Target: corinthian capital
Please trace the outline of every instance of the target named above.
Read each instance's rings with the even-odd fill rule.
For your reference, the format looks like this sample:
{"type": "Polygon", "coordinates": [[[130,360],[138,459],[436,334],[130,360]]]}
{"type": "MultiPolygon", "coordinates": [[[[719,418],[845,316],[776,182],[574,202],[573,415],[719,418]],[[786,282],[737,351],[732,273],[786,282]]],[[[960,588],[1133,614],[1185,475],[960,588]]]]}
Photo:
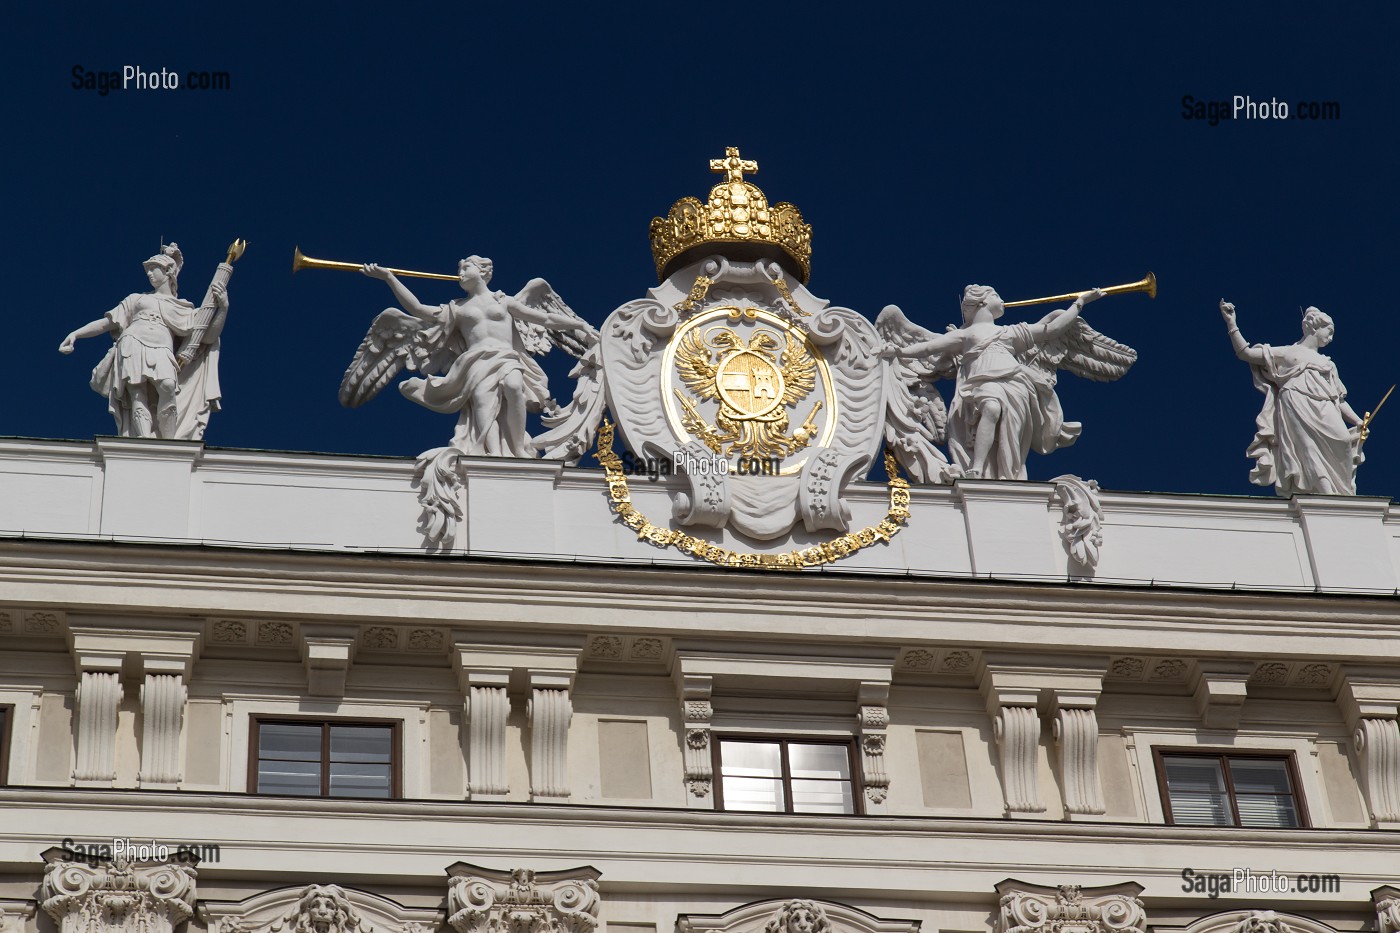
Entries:
{"type": "Polygon", "coordinates": [[[71,861],[63,858],[64,850],[52,848],[44,854],[46,865],[40,896],[42,909],[54,919],[63,933],[169,933],[194,914],[196,873],[191,865],[171,860],[152,863],[136,863],[124,858],[96,861],[71,861]]]}

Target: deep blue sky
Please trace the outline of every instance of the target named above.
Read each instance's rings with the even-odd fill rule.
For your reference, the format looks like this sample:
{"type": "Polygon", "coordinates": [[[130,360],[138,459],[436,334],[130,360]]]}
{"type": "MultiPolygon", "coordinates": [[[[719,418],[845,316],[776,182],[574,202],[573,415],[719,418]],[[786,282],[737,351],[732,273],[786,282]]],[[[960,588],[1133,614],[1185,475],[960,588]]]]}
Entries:
{"type": "MultiPolygon", "coordinates": [[[[5,191],[9,344],[0,378],[0,434],[84,439],[113,431],[103,400],[86,386],[108,339],[85,340],[71,358],[55,352],[64,335],[146,286],[140,264],[166,238],[185,249],[184,295],[198,301],[229,240],[242,235],[250,247],[234,274],[222,372],[225,401],[205,440],[216,446],[411,455],[449,440],[454,419],[418,408],[390,389],[359,411],[338,406],[338,381],[371,319],[391,301],[384,285],[346,272],[289,272],[293,245],[320,257],[450,272],[470,252],[494,257],[497,287],[510,291],[541,275],[593,324],[654,283],[647,223],[684,194],[703,197],[712,181],[706,162],[732,144],[761,165],[755,180],[773,201],[793,200],[814,226],[813,292],[872,316],[891,301],[934,331],[956,319],[958,291],[969,281],[995,285],[1008,300],[1159,276],[1161,296],[1112,298],[1090,308],[1093,326],[1139,349],[1139,364],[1118,384],[1060,381],[1066,415],[1086,425],[1077,446],[1030,462],[1033,480],[1074,471],[1115,489],[1252,494],[1244,452],[1261,399],[1231,351],[1215,303],[1229,297],[1250,340],[1285,344],[1299,337],[1298,305],[1316,304],[1337,318],[1333,355],[1360,411],[1400,377],[1396,347],[1397,143],[1400,139],[1399,17],[1393,4],[1319,5],[989,5],[603,4],[381,5],[59,4],[7,11],[5,191]],[[1184,121],[1181,97],[1339,101],[1342,119],[1329,123],[1184,121]],[[123,66],[230,72],[229,92],[74,91],[70,69],[118,70],[123,66]]],[[[1378,418],[1358,484],[1365,495],[1400,492],[1400,400],[1378,418]]],[[[457,293],[452,283],[416,282],[420,298],[442,302],[457,293]]],[[[556,398],[570,397],[566,360],[548,366],[556,398]]]]}

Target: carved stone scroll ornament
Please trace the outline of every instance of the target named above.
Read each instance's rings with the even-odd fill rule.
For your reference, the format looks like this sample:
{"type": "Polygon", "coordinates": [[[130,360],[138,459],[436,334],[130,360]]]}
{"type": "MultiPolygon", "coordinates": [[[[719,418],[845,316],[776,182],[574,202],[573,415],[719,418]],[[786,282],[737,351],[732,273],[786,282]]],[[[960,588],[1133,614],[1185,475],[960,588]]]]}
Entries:
{"type": "Polygon", "coordinates": [[[1028,812],[1043,812],[1046,808],[1040,801],[1038,793],[1038,753],[1041,724],[1035,708],[1023,706],[1003,706],[994,720],[994,735],[999,747],[1005,807],[1007,813],[1028,812]]]}
{"type": "Polygon", "coordinates": [[[1353,737],[1354,745],[1362,764],[1362,786],[1374,820],[1380,823],[1400,821],[1400,731],[1394,718],[1369,718],[1359,718],[1353,737]]]}
{"type": "Polygon", "coordinates": [[[1064,805],[1068,814],[1097,815],[1106,812],[1097,760],[1099,734],[1096,712],[1093,708],[1062,707],[1057,711],[1053,726],[1053,734],[1059,748],[1064,805]]]}
{"type": "Polygon", "coordinates": [[[885,751],[888,727],[890,719],[887,706],[888,684],[862,684],[859,710],[857,716],[859,729],[862,765],[862,781],[868,801],[876,805],[884,803],[888,795],[890,777],[885,768],[885,751]]]}
{"type": "Polygon", "coordinates": [[[1052,887],[1031,884],[1008,878],[995,887],[1000,897],[998,915],[994,924],[994,933],[1130,933],[1146,933],[1146,914],[1139,896],[1143,888],[1135,883],[1086,888],[1075,885],[1052,887]]]}
{"type": "Polygon", "coordinates": [[[238,902],[200,901],[199,916],[211,933],[429,933],[439,927],[441,914],[438,909],[406,907],[382,896],[332,884],[314,884],[269,890],[238,902]]]}
{"type": "Polygon", "coordinates": [[[1077,476],[1066,474],[1052,479],[1063,509],[1058,531],[1071,562],[1071,571],[1093,571],[1097,566],[1103,541],[1102,527],[1103,515],[1097,482],[1093,480],[1086,481],[1077,476]]]}
{"type": "Polygon", "coordinates": [[[683,753],[686,783],[690,795],[697,798],[709,797],[713,777],[711,721],[713,716],[713,706],[711,700],[712,682],[709,677],[692,677],[683,679],[680,685],[682,718],[684,731],[683,742],[683,753]]]}
{"type": "Polygon", "coordinates": [[[521,868],[505,871],[458,863],[449,868],[448,923],[456,933],[592,933],[597,928],[600,903],[598,884],[599,873],[589,866],[562,871],[540,872],[521,868]]]}
{"type": "Polygon", "coordinates": [[[1373,890],[1371,894],[1376,916],[1375,933],[1400,933],[1400,888],[1392,886],[1383,886],[1373,890]]]}
{"type": "Polygon", "coordinates": [[[120,857],[95,863],[64,860],[62,849],[52,849],[44,853],[46,864],[40,895],[42,909],[58,924],[60,933],[169,933],[194,914],[196,875],[193,866],[181,862],[137,863],[120,857]]]}

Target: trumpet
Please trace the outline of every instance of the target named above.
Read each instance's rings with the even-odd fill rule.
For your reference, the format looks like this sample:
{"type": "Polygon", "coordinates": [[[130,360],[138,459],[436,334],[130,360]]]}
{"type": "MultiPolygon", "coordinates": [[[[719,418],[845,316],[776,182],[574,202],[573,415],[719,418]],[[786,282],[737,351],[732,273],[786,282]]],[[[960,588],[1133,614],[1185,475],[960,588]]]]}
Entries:
{"type": "MultiPolygon", "coordinates": [[[[293,273],[305,269],[330,269],[346,271],[361,271],[363,264],[318,259],[306,256],[295,246],[292,268],[293,273]]],[[[423,278],[457,282],[460,276],[455,275],[423,272],[385,267],[387,271],[397,276],[423,278]]]]}
{"type": "MultiPolygon", "coordinates": [[[[1154,274],[1150,271],[1145,277],[1134,283],[1113,286],[1102,289],[1104,295],[1122,294],[1136,292],[1146,292],[1149,298],[1155,298],[1157,293],[1157,282],[1154,274]]],[[[1071,301],[1077,299],[1082,292],[1075,292],[1005,303],[1004,307],[1009,308],[1064,301],[1071,301]]]]}

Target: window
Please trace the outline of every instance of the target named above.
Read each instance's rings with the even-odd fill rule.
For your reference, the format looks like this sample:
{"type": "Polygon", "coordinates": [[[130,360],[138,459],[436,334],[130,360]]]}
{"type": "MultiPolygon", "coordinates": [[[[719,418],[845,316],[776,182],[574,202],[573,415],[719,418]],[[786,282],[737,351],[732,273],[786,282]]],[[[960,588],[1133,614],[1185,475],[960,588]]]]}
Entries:
{"type": "Polygon", "coordinates": [[[1159,782],[1162,788],[1167,822],[1173,825],[1289,828],[1306,826],[1306,817],[1293,768],[1291,756],[1272,754],[1211,753],[1156,750],[1159,782]]]}
{"type": "Polygon", "coordinates": [[[285,795],[360,798],[391,798],[399,796],[398,723],[370,722],[254,719],[249,787],[255,793],[285,795]]]}
{"type": "Polygon", "coordinates": [[[715,744],[717,759],[714,766],[719,779],[715,802],[721,810],[802,813],[855,813],[857,798],[853,778],[853,747],[850,742],[801,741],[788,739],[721,737],[715,744]]]}

